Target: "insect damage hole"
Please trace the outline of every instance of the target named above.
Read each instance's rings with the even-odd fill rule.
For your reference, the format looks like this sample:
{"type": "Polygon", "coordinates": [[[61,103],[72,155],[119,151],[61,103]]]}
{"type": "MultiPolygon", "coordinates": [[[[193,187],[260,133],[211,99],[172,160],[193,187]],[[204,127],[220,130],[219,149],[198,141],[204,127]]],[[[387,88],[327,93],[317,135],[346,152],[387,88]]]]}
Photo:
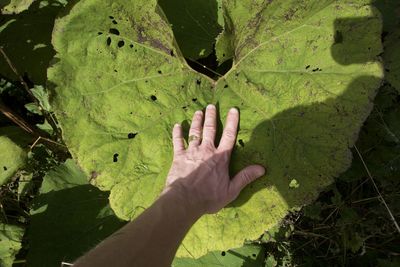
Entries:
{"type": "Polygon", "coordinates": [[[114,28],[110,28],[109,31],[110,34],[119,35],[120,35],[120,34],[119,30],[114,28]]]}
{"type": "Polygon", "coordinates": [[[224,252],[223,250],[221,253],[222,256],[225,256],[226,254],[225,250],[224,252]]]}
{"type": "Polygon", "coordinates": [[[136,132],[137,133],[132,133],[132,132],[128,134],[128,139],[134,139],[138,133],[136,132]]]}
{"type": "Polygon", "coordinates": [[[242,139],[239,139],[238,142],[241,147],[244,147],[244,143],[242,139]]]}
{"type": "Polygon", "coordinates": [[[3,166],[3,170],[6,171],[7,171],[7,167],[5,166],[3,166]]]}
{"type": "Polygon", "coordinates": [[[112,38],[108,37],[106,42],[107,46],[110,46],[111,44],[111,39],[112,38]]]}
{"type": "Polygon", "coordinates": [[[118,162],[118,158],[119,154],[117,153],[116,152],[113,156],[113,162],[118,162]]]}
{"type": "Polygon", "coordinates": [[[118,47],[120,48],[124,46],[125,44],[125,42],[121,40],[121,41],[118,42],[118,47]]]}
{"type": "Polygon", "coordinates": [[[158,98],[154,95],[150,95],[152,96],[150,97],[152,101],[156,101],[157,99],[158,98]]]}

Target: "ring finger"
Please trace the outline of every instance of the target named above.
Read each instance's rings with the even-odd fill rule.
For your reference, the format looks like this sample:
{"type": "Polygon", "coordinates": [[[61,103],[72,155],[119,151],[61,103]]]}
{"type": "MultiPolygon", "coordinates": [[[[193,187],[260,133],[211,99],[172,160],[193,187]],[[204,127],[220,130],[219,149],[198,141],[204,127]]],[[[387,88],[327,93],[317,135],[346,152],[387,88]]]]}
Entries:
{"type": "Polygon", "coordinates": [[[189,145],[189,149],[191,147],[199,146],[201,142],[202,131],[203,119],[203,112],[201,111],[196,111],[193,117],[191,125],[189,132],[189,137],[188,141],[189,145]]]}

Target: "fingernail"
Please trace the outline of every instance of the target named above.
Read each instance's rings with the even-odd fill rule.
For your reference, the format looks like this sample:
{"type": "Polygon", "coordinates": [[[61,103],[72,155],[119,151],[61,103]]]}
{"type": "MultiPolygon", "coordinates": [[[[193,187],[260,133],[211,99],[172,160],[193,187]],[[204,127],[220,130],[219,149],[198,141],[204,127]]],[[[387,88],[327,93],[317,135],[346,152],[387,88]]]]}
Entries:
{"type": "Polygon", "coordinates": [[[234,113],[238,113],[238,110],[235,108],[231,108],[229,111],[229,112],[234,113]]]}
{"type": "Polygon", "coordinates": [[[176,127],[180,127],[182,126],[178,123],[177,123],[173,126],[176,127]]]}
{"type": "Polygon", "coordinates": [[[198,110],[194,113],[197,115],[201,115],[204,113],[200,110],[198,110]]]}
{"type": "Polygon", "coordinates": [[[215,109],[215,106],[213,104],[209,104],[207,107],[207,109],[215,109]]]}
{"type": "Polygon", "coordinates": [[[264,167],[260,165],[259,166],[259,167],[256,172],[257,172],[257,176],[263,176],[264,175],[266,171],[264,167]]]}

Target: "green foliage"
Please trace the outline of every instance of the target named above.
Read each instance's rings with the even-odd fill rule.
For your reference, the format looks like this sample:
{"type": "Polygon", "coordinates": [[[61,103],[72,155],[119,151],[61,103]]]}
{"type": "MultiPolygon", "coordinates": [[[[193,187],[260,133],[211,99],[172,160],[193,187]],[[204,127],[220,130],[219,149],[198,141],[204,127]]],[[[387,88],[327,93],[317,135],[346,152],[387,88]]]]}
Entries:
{"type": "Polygon", "coordinates": [[[0,162],[0,186],[8,182],[9,178],[12,177],[19,168],[23,166],[26,161],[27,155],[25,151],[20,147],[13,142],[7,137],[3,136],[0,136],[0,149],[1,153],[0,162]]]}
{"type": "Polygon", "coordinates": [[[20,226],[10,225],[0,223],[0,267],[12,267],[15,255],[17,254],[21,247],[21,243],[22,237],[24,233],[24,228],[18,227],[20,226]]]}
{"type": "Polygon", "coordinates": [[[29,266],[60,266],[62,261],[71,262],[96,245],[102,240],[125,224],[117,219],[108,205],[108,194],[99,190],[88,184],[85,176],[72,160],[67,160],[65,163],[48,172],[44,178],[39,197],[35,199],[31,213],[31,223],[28,230],[28,239],[30,243],[30,247],[27,258],[29,266]]]}
{"type": "MultiPolygon", "coordinates": [[[[341,176],[333,187],[321,195],[318,201],[303,209],[304,215],[295,226],[294,234],[290,239],[291,250],[296,251],[294,260],[300,263],[307,263],[306,266],[380,266],[389,255],[398,252],[399,237],[390,218],[387,210],[383,207],[379,196],[368,177],[364,166],[358,154],[354,151],[354,158],[351,168],[341,176]]],[[[385,84],[380,90],[376,98],[374,109],[362,129],[356,145],[359,150],[375,181],[379,187],[380,193],[385,200],[397,220],[399,219],[400,205],[398,195],[400,191],[400,182],[398,178],[400,173],[400,150],[399,141],[400,131],[398,117],[400,96],[396,90],[385,84]]],[[[399,261],[392,255],[387,263],[399,261]]]]}
{"type": "Polygon", "coordinates": [[[178,255],[200,257],[210,250],[221,250],[242,245],[244,239],[257,239],[261,234],[282,219],[289,211],[312,201],[325,186],[350,165],[351,155],[348,147],[353,145],[360,127],[370,111],[371,106],[382,72],[377,56],[382,50],[380,39],[381,25],[379,15],[364,2],[338,1],[289,1],[284,4],[276,2],[244,2],[238,5],[231,1],[223,1],[225,28],[220,40],[227,42],[234,61],[232,69],[216,82],[190,69],[178,51],[171,28],[157,13],[156,1],[136,2],[121,0],[111,2],[94,0],[78,2],[66,16],[56,22],[53,37],[57,63],[48,70],[50,82],[55,85],[52,106],[62,127],[65,141],[73,156],[96,186],[104,190],[111,190],[110,205],[121,219],[132,219],[152,203],[162,189],[171,160],[171,128],[174,123],[188,121],[195,110],[203,108],[207,103],[216,103],[221,113],[221,121],[225,121],[225,112],[232,106],[240,107],[241,123],[237,147],[232,159],[232,173],[250,163],[260,163],[268,166],[269,174],[248,187],[235,202],[217,214],[205,216],[196,223],[184,240],[178,255]],[[300,184],[299,188],[290,188],[290,182],[294,179],[300,184]]]}
{"type": "MultiPolygon", "coordinates": [[[[377,63],[383,57],[387,83],[380,89],[372,112],[360,132],[357,147],[395,217],[399,222],[400,162],[400,101],[399,91],[398,38],[400,2],[396,0],[372,0],[381,15],[362,1],[223,1],[189,1],[159,0],[160,7],[155,8],[155,2],[136,1],[140,12],[131,7],[133,1],[101,1],[88,0],[77,5],[70,16],[61,20],[56,30],[68,29],[64,36],[56,31],[54,40],[62,54],[60,70],[55,90],[57,119],[61,118],[66,142],[87,174],[82,173],[71,160],[48,172],[65,160],[65,155],[48,143],[36,144],[11,181],[1,187],[0,266],[10,266],[21,245],[23,226],[30,222],[29,208],[34,197],[31,227],[17,259],[29,266],[59,266],[61,261],[72,261],[122,225],[114,216],[103,193],[87,184],[87,178],[103,189],[112,189],[112,205],[122,218],[133,218],[132,209],[144,203],[150,204],[163,184],[170,159],[170,128],[176,122],[189,123],[192,112],[209,102],[218,103],[224,121],[224,111],[233,104],[239,107],[242,115],[240,133],[233,161],[232,173],[248,163],[258,162],[266,164],[270,172],[263,181],[245,190],[240,199],[212,219],[208,218],[193,229],[185,243],[197,260],[188,256],[175,259],[174,266],[361,266],[398,266],[400,239],[365,171],[365,167],[354,150],[352,167],[346,172],[314,202],[299,212],[293,212],[281,220],[290,208],[297,211],[299,206],[311,201],[351,160],[345,148],[352,145],[363,119],[369,111],[367,95],[372,99],[377,80],[366,76],[382,76],[377,63]],[[211,62],[214,72],[224,73],[231,58],[234,62],[233,69],[216,82],[190,70],[184,59],[198,59],[201,51],[212,59],[213,45],[220,67],[215,69],[217,62],[211,62]],[[255,238],[267,229],[259,240],[263,246],[246,245],[241,248],[226,250],[241,245],[244,238],[255,238]],[[382,55],[379,39],[380,31],[378,17],[382,17],[384,50],[382,55]],[[101,2],[97,10],[75,10],[82,6],[91,7],[101,2]],[[137,18],[145,18],[144,22],[130,29],[137,18]],[[220,30],[216,22],[224,28],[215,44],[215,36],[220,30]],[[125,201],[133,196],[136,202],[130,207],[125,201]],[[108,32],[111,28],[120,30],[118,36],[108,32]],[[204,251],[207,243],[213,244],[212,251],[204,251]],[[137,133],[134,138],[127,140],[128,133],[137,133]],[[315,176],[322,169],[324,177],[315,176]],[[82,49],[91,53],[82,56],[82,49]],[[108,36],[112,42],[106,47],[108,36]],[[43,186],[38,192],[45,174],[43,186]]],[[[47,65],[54,53],[50,40],[55,16],[68,2],[60,0],[40,1],[0,0],[3,15],[0,19],[0,44],[19,72],[33,89],[39,105],[27,99],[15,76],[0,55],[0,77],[0,100],[32,124],[53,134],[53,129],[42,115],[52,111],[45,87],[47,65]]],[[[9,123],[0,114],[0,140],[7,139],[24,150],[36,140],[9,123]]],[[[200,58],[197,67],[205,64],[200,58]]]]}
{"type": "MultiPolygon", "coordinates": [[[[54,54],[54,51],[51,45],[51,35],[55,18],[58,13],[65,4],[66,1],[51,0],[47,1],[17,1],[13,0],[13,2],[19,2],[22,4],[17,6],[20,14],[10,14],[2,15],[0,22],[0,45],[8,56],[20,75],[24,75],[37,85],[44,85],[46,81],[46,70],[54,54]],[[25,3],[28,5],[21,5],[25,3]]],[[[6,77],[11,80],[18,80],[18,78],[8,65],[5,59],[0,54],[0,75],[6,77]]]]}

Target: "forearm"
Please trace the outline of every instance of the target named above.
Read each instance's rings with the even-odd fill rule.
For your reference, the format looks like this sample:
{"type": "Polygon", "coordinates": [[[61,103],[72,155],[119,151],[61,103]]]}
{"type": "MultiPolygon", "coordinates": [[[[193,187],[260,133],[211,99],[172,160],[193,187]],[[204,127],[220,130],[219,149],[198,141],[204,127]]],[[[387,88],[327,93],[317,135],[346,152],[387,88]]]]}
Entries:
{"type": "Polygon", "coordinates": [[[78,267],[89,266],[131,266],[149,266],[153,267],[164,266],[170,266],[179,245],[190,228],[200,216],[189,209],[180,195],[170,191],[163,195],[149,208],[135,220],[131,222],[111,236],[82,258],[78,260],[74,266],[78,267]]]}

